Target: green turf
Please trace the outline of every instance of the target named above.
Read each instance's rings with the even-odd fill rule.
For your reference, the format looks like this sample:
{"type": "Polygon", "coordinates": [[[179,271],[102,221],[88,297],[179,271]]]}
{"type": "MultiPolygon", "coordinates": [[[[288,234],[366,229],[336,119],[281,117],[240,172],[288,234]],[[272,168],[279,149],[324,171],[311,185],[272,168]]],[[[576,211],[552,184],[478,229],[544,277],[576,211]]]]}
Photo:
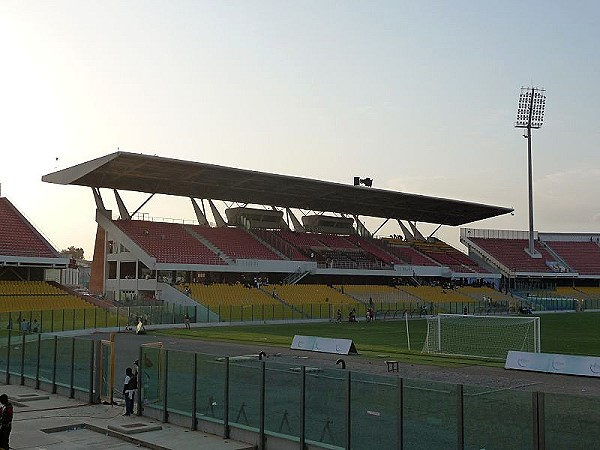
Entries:
{"type": "MultiPolygon", "coordinates": [[[[455,365],[483,365],[502,366],[502,362],[456,357],[447,357],[421,354],[426,330],[426,323],[424,319],[409,320],[410,339],[412,352],[408,350],[405,321],[376,321],[372,323],[310,323],[306,324],[294,323],[279,325],[262,325],[166,330],[156,331],[156,334],[168,335],[193,339],[201,339],[249,343],[257,343],[270,346],[289,347],[295,334],[337,338],[348,338],[353,340],[360,354],[373,357],[393,358],[402,361],[424,364],[455,365]]],[[[600,313],[570,313],[541,315],[542,352],[556,353],[600,356],[600,313]]]]}

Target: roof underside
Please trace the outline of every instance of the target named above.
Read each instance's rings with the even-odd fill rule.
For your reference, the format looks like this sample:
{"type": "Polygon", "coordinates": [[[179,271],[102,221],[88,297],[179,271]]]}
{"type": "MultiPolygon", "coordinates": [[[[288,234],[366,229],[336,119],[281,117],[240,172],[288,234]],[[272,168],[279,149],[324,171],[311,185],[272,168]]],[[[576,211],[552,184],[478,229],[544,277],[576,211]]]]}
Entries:
{"type": "Polygon", "coordinates": [[[381,218],[389,218],[456,226],[512,212],[509,208],[452,200],[304,178],[260,172],[168,158],[123,152],[117,152],[42,177],[42,181],[58,184],[84,186],[218,200],[348,214],[381,218]]]}

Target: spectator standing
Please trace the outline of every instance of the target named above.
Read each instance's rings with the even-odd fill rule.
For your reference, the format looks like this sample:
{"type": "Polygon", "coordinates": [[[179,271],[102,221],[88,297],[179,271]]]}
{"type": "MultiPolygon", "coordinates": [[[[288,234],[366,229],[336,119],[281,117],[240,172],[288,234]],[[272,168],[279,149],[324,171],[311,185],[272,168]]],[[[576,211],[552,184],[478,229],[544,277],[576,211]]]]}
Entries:
{"type": "Polygon", "coordinates": [[[135,393],[137,389],[137,377],[134,376],[132,370],[129,366],[126,370],[126,375],[124,380],[123,395],[125,402],[125,411],[124,416],[129,416],[133,414],[133,408],[135,396],[135,393]]]}
{"type": "Polygon", "coordinates": [[[2,394],[0,397],[0,449],[9,450],[9,439],[12,427],[13,413],[13,406],[8,399],[7,394],[2,394]]]}

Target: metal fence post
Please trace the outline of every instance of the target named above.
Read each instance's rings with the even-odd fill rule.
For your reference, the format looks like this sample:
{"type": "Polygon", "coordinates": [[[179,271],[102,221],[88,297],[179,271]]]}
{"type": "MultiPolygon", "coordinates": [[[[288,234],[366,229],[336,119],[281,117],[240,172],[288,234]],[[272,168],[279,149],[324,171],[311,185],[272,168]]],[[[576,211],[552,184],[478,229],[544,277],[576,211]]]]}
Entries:
{"type": "Polygon", "coordinates": [[[305,421],[306,417],[306,366],[301,366],[301,387],[300,410],[300,437],[299,435],[300,443],[300,450],[305,450],[306,430],[305,432],[306,425],[305,421]]]}
{"type": "Polygon", "coordinates": [[[25,344],[26,336],[24,332],[22,335],[21,352],[20,357],[21,355],[20,362],[20,385],[24,385],[25,378],[24,374],[25,356],[25,344]]]}
{"type": "Polygon", "coordinates": [[[75,338],[71,338],[71,358],[70,379],[70,393],[69,398],[74,398],[74,377],[75,355],[75,338]]]}
{"type": "Polygon", "coordinates": [[[52,394],[56,394],[56,388],[57,388],[56,384],[57,366],[57,346],[58,338],[55,334],[54,339],[53,360],[52,384],[52,394]]]}
{"type": "Polygon", "coordinates": [[[404,416],[403,412],[404,408],[403,384],[403,378],[399,377],[397,380],[397,435],[397,446],[398,450],[403,450],[403,422],[404,416]]]}
{"type": "Polygon", "coordinates": [[[351,450],[351,436],[352,432],[351,427],[351,373],[349,370],[346,375],[346,415],[345,419],[346,423],[346,447],[345,445],[346,450],[351,450]]]}
{"type": "Polygon", "coordinates": [[[225,357],[225,369],[224,392],[224,424],[223,439],[229,439],[229,397],[230,365],[230,361],[229,357],[225,357]]]}
{"type": "Polygon", "coordinates": [[[88,403],[93,404],[94,402],[94,395],[93,397],[94,389],[94,371],[99,369],[95,363],[95,346],[100,343],[97,341],[91,341],[89,358],[90,366],[91,366],[90,371],[88,385],[89,390],[88,391],[88,403]]]}
{"type": "Polygon", "coordinates": [[[192,421],[191,428],[193,431],[197,430],[197,420],[196,416],[197,408],[197,370],[198,354],[194,352],[193,363],[193,369],[192,392],[192,412],[191,410],[192,416],[192,421]]]}
{"type": "Polygon", "coordinates": [[[265,397],[266,365],[264,361],[261,361],[260,366],[261,375],[260,380],[260,388],[259,411],[259,443],[258,450],[265,450],[265,397]]]}
{"type": "Polygon", "coordinates": [[[41,348],[41,334],[38,334],[37,355],[36,366],[35,385],[35,389],[39,389],[40,385],[40,370],[41,348]]]}
{"type": "Polygon", "coordinates": [[[545,450],[545,431],[544,418],[545,414],[544,401],[544,396],[543,392],[532,392],[532,404],[533,426],[533,446],[534,450],[545,450]]]}
{"type": "Polygon", "coordinates": [[[11,347],[11,343],[12,329],[9,329],[8,333],[7,346],[7,352],[6,371],[6,375],[5,384],[9,385],[10,383],[10,363],[11,347]]]}
{"type": "Polygon", "coordinates": [[[143,373],[144,369],[144,365],[143,363],[144,359],[143,348],[141,345],[139,349],[138,362],[138,370],[137,379],[138,385],[137,408],[137,415],[142,417],[143,413],[143,401],[142,397],[143,393],[143,385],[142,380],[144,380],[143,373]]]}
{"type": "Polygon", "coordinates": [[[463,385],[459,383],[456,387],[457,417],[457,446],[458,450],[464,450],[464,406],[463,385]]]}
{"type": "Polygon", "coordinates": [[[164,348],[164,355],[163,378],[163,401],[162,422],[167,424],[168,420],[167,400],[168,394],[167,396],[168,388],[168,363],[169,351],[164,348]]]}

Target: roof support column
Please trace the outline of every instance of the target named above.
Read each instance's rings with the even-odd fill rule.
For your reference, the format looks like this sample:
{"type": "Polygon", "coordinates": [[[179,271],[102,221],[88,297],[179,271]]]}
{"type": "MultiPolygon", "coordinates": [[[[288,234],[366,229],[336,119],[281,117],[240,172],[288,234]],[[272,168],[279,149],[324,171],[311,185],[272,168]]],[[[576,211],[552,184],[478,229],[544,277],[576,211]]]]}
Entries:
{"type": "Polygon", "coordinates": [[[405,241],[415,240],[415,238],[405,225],[403,223],[400,219],[397,219],[397,221],[403,232],[405,241]]]}
{"type": "Polygon", "coordinates": [[[117,190],[113,188],[113,190],[117,204],[119,209],[120,219],[123,220],[131,220],[131,217],[128,211],[117,190]]]}
{"type": "Polygon", "coordinates": [[[290,209],[291,208],[286,208],[286,212],[291,221],[293,225],[294,231],[304,232],[305,230],[303,226],[290,209]]]}
{"type": "Polygon", "coordinates": [[[100,211],[105,212],[107,211],[104,205],[103,200],[100,193],[99,188],[94,187],[90,188],[92,189],[93,194],[97,209],[102,210],[100,211]]]}
{"type": "Polygon", "coordinates": [[[210,206],[213,217],[218,228],[227,226],[227,224],[219,212],[211,199],[209,199],[208,202],[210,206]]]}
{"type": "MultiPolygon", "coordinates": [[[[284,230],[289,230],[289,227],[285,220],[282,218],[280,225],[284,230]]],[[[272,210],[277,211],[279,211],[275,206],[271,206],[272,210]]]]}
{"type": "Polygon", "coordinates": [[[353,217],[356,223],[356,226],[357,234],[364,237],[372,237],[370,232],[360,220],[358,216],[359,215],[353,215],[353,217]]]}
{"type": "Polygon", "coordinates": [[[425,239],[424,237],[417,228],[416,226],[416,222],[407,221],[412,230],[415,239],[424,241],[425,239]]]}
{"type": "Polygon", "coordinates": [[[190,197],[191,202],[195,212],[199,225],[205,226],[209,225],[208,221],[204,213],[200,208],[196,202],[194,198],[190,197]]]}

